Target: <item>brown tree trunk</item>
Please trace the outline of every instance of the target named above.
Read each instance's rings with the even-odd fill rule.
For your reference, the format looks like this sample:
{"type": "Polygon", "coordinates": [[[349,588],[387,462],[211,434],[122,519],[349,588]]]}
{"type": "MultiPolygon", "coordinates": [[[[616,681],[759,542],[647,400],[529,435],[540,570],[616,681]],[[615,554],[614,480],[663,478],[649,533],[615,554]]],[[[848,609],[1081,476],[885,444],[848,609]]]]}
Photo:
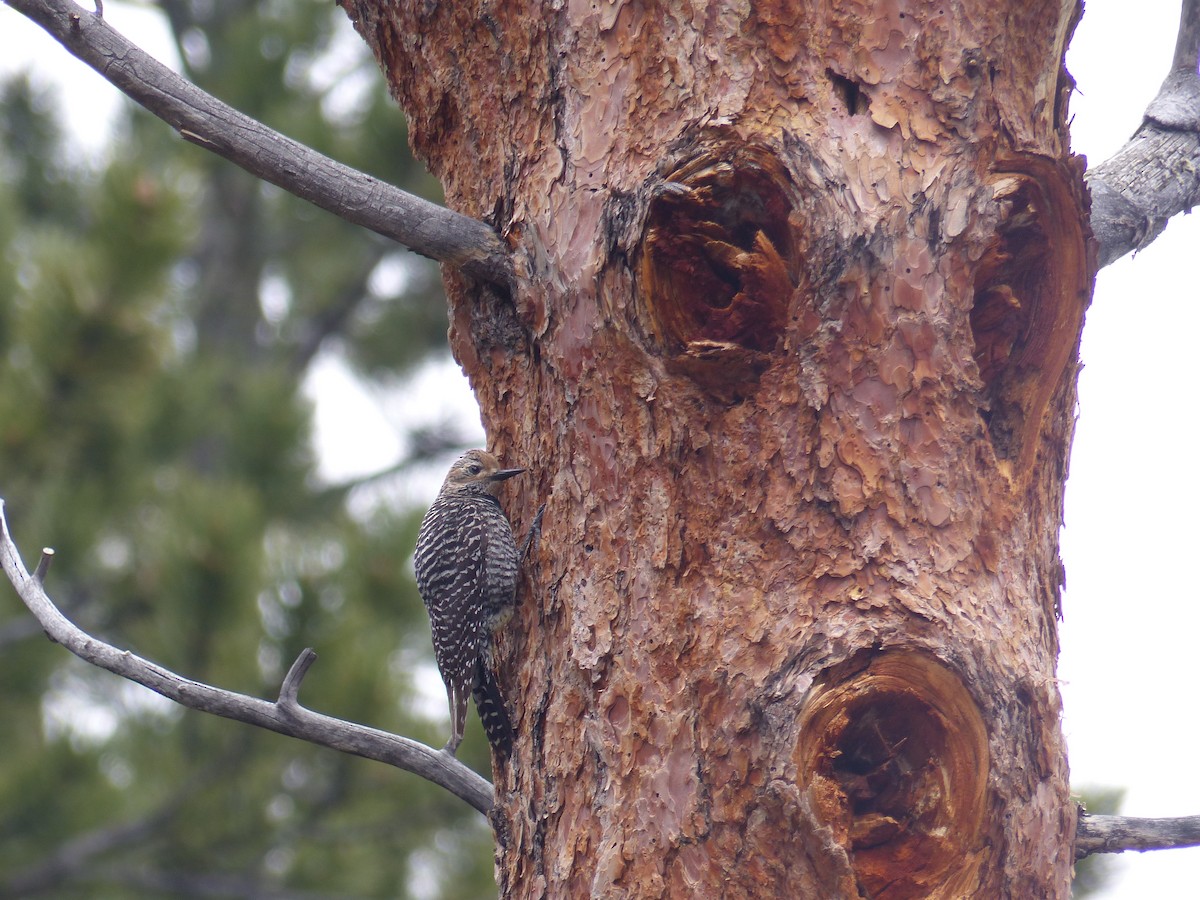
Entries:
{"type": "Polygon", "coordinates": [[[411,120],[413,143],[442,181],[451,207],[495,223],[515,250],[520,273],[513,297],[448,274],[452,348],[473,383],[494,450],[537,473],[509,505],[520,532],[541,499],[548,501],[541,547],[520,611],[501,643],[504,682],[520,735],[511,763],[496,773],[498,870],[504,897],[1066,897],[1075,831],[1055,676],[1061,504],[1075,393],[1077,341],[1094,274],[1080,166],[1067,149],[1064,49],[1079,7],[998,0],[797,3],[514,2],[392,3],[346,0],[411,120]]]}

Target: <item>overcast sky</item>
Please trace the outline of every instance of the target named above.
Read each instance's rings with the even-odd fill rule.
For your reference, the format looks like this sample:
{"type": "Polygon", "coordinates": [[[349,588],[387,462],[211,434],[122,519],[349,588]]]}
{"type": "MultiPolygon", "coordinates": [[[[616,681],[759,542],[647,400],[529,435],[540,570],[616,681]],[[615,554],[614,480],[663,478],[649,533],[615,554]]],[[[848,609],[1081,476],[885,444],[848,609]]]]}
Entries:
{"type": "MultiPolygon", "coordinates": [[[[1084,333],[1079,415],[1068,487],[1063,552],[1068,577],[1060,668],[1073,785],[1122,785],[1128,792],[1123,812],[1130,816],[1200,815],[1200,783],[1193,766],[1200,740],[1200,704],[1196,661],[1200,618],[1200,592],[1190,570],[1199,537],[1197,465],[1196,335],[1200,335],[1200,289],[1194,268],[1200,253],[1200,218],[1178,217],[1149,249],[1102,270],[1084,333]]],[[[1098,163],[1130,137],[1168,69],[1180,12],[1177,0],[1090,0],[1067,60],[1079,88],[1071,102],[1074,148],[1098,163]]],[[[421,411],[377,405],[333,365],[325,365],[317,380],[319,446],[331,473],[378,470],[398,451],[397,422],[411,422],[421,411]],[[376,449],[374,459],[360,456],[363,447],[376,449]]],[[[82,149],[103,147],[106,117],[120,100],[116,91],[12,10],[0,7],[0,76],[27,65],[64,86],[64,102],[82,149]]],[[[1121,855],[1117,879],[1104,900],[1200,897],[1200,849],[1121,855]]],[[[165,62],[173,62],[164,32],[151,11],[110,2],[105,6],[108,21],[165,62]]],[[[450,364],[423,374],[430,389],[408,394],[441,396],[477,423],[465,383],[450,364]]]]}

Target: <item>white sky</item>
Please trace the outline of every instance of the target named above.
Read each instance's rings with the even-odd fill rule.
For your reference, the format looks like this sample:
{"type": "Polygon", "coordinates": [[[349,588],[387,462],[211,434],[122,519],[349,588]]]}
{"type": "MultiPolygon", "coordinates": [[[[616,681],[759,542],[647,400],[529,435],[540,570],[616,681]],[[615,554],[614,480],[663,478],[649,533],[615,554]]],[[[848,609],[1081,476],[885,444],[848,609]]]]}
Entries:
{"type": "MultiPolygon", "coordinates": [[[[1073,785],[1101,784],[1127,787],[1124,814],[1152,816],[1200,815],[1200,782],[1192,771],[1200,738],[1200,704],[1194,656],[1200,627],[1200,592],[1189,572],[1200,533],[1195,512],[1200,506],[1200,483],[1193,471],[1198,437],[1194,338],[1200,331],[1200,294],[1193,268],[1200,248],[1200,219],[1179,217],[1148,250],[1102,270],[1084,333],[1079,419],[1068,485],[1063,550],[1068,576],[1060,669],[1073,785]]],[[[1067,60],[1080,88],[1072,101],[1074,147],[1098,162],[1129,138],[1167,71],[1179,17],[1178,0],[1149,0],[1133,5],[1117,0],[1090,0],[1067,60]]],[[[419,413],[363,392],[336,365],[326,364],[311,385],[318,400],[318,447],[333,478],[386,466],[401,448],[396,423],[419,413]]],[[[0,8],[0,75],[28,66],[64,87],[64,100],[82,148],[92,153],[103,147],[109,112],[120,102],[118,92],[14,11],[0,8]]],[[[1200,849],[1122,855],[1117,858],[1119,876],[1104,900],[1200,897],[1200,849]]],[[[174,54],[152,10],[107,2],[106,18],[134,41],[170,64],[174,54]]],[[[435,394],[478,428],[466,383],[452,366],[443,365],[423,375],[424,387],[413,395],[435,394]]]]}

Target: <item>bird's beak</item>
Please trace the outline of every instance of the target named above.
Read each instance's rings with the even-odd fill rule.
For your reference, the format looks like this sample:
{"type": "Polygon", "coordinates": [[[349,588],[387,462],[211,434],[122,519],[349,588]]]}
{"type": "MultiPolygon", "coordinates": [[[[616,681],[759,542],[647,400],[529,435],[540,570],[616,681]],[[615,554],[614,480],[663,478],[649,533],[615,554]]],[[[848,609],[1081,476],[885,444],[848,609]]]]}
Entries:
{"type": "Polygon", "coordinates": [[[490,476],[489,480],[495,482],[509,479],[526,471],[526,468],[513,468],[511,469],[502,469],[497,471],[490,476]]]}

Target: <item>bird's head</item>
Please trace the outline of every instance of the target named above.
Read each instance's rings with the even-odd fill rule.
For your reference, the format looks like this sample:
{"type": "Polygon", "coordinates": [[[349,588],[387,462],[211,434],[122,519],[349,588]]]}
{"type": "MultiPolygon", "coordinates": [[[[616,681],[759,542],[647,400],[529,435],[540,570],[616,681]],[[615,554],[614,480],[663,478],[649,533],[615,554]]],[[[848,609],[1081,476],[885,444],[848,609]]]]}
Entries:
{"type": "Polygon", "coordinates": [[[452,465],[444,482],[443,491],[455,491],[485,493],[497,496],[501,482],[524,472],[525,468],[502,468],[496,458],[490,453],[481,449],[474,449],[467,452],[452,465]]]}

